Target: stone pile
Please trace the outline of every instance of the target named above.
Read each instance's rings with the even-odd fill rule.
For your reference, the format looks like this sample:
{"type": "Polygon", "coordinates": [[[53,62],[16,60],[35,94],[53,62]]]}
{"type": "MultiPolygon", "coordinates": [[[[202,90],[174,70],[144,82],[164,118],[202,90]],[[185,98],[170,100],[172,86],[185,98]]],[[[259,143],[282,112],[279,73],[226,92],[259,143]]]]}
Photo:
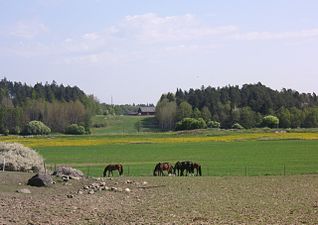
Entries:
{"type": "Polygon", "coordinates": [[[106,182],[102,181],[99,182],[95,182],[88,185],[83,186],[80,190],[78,190],[77,194],[93,194],[97,192],[105,191],[122,192],[126,192],[128,193],[132,191],[128,188],[122,189],[124,188],[112,186],[110,187],[106,185],[106,182]]]}
{"type": "Polygon", "coordinates": [[[71,179],[78,180],[84,177],[84,176],[83,172],[74,168],[65,166],[60,166],[56,168],[56,169],[53,173],[54,176],[61,177],[63,181],[67,182],[67,181],[71,179]]]}

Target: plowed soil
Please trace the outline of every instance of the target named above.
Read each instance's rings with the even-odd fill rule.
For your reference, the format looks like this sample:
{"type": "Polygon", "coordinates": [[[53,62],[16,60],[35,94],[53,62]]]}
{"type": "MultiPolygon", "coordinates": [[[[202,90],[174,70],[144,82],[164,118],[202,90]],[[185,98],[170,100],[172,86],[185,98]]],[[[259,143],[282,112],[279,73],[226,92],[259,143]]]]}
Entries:
{"type": "Polygon", "coordinates": [[[119,177],[104,180],[107,186],[122,189],[122,191],[99,191],[93,194],[83,193],[78,193],[85,185],[103,181],[90,178],[79,181],[73,180],[66,182],[58,181],[50,187],[40,188],[27,186],[26,181],[34,174],[7,172],[0,172],[0,225],[23,224],[27,225],[50,224],[58,225],[67,224],[110,224],[114,225],[127,224],[178,224],[182,225],[191,224],[318,224],[318,175],[258,177],[119,177]],[[28,188],[32,194],[17,193],[16,189],[28,188]],[[129,188],[131,192],[124,191],[125,188],[129,188]]]}

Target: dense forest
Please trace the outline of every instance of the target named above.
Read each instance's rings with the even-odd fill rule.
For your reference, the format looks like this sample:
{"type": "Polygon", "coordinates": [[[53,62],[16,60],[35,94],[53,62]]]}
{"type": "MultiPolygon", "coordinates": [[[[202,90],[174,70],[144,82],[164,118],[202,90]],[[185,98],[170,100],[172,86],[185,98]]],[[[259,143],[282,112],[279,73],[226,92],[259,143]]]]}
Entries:
{"type": "Polygon", "coordinates": [[[178,127],[178,122],[186,118],[203,119],[205,123],[213,126],[218,123],[222,128],[233,128],[233,126],[238,126],[244,128],[251,128],[265,126],[264,121],[264,117],[269,115],[278,119],[277,127],[286,128],[294,128],[303,127],[305,128],[318,127],[318,99],[315,93],[300,93],[297,91],[289,89],[283,89],[280,91],[274,90],[260,83],[255,84],[246,84],[241,87],[235,86],[218,87],[218,88],[201,86],[201,89],[191,89],[188,91],[177,89],[176,93],[163,94],[160,99],[156,108],[157,118],[162,129],[172,130],[178,127]]]}
{"type": "Polygon", "coordinates": [[[0,82],[0,133],[8,132],[14,134],[19,134],[24,128],[29,121],[40,121],[50,127],[53,132],[64,132],[66,128],[72,124],[78,124],[85,127],[86,131],[89,131],[90,121],[91,116],[97,113],[99,109],[99,102],[92,96],[87,96],[82,90],[75,86],[74,87],[59,85],[54,81],[51,84],[47,83],[46,84],[38,83],[32,86],[18,82],[11,82],[4,78],[0,82]]]}

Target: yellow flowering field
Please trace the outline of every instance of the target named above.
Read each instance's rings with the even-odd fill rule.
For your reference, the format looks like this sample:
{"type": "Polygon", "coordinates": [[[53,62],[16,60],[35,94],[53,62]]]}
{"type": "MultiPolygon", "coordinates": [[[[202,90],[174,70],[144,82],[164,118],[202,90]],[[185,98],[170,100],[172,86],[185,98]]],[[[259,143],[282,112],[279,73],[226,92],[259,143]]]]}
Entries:
{"type": "Polygon", "coordinates": [[[101,136],[84,136],[80,137],[56,136],[26,137],[14,136],[1,136],[0,141],[5,142],[17,142],[33,148],[41,147],[84,146],[104,145],[111,144],[132,144],[155,143],[184,143],[207,142],[231,142],[236,141],[259,140],[318,140],[318,133],[313,132],[311,133],[286,133],[280,132],[276,133],[272,132],[273,133],[262,132],[264,133],[240,133],[218,136],[209,136],[205,135],[197,136],[183,136],[169,135],[165,136],[155,135],[150,136],[144,135],[138,135],[134,136],[130,135],[124,136],[113,136],[109,135],[101,136]]]}

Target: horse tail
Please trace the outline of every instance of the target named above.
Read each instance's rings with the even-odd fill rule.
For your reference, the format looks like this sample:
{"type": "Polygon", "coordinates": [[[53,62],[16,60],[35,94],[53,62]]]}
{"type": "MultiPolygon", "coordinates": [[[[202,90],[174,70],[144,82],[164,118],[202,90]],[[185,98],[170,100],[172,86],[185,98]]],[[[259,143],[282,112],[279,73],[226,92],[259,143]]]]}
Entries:
{"type": "Polygon", "coordinates": [[[202,176],[201,165],[199,165],[198,168],[199,175],[202,176]]]}
{"type": "Polygon", "coordinates": [[[119,170],[119,175],[121,176],[123,173],[123,167],[124,166],[120,165],[119,170]]]}
{"type": "Polygon", "coordinates": [[[108,169],[108,166],[106,166],[103,173],[103,177],[105,177],[108,169]]]}

